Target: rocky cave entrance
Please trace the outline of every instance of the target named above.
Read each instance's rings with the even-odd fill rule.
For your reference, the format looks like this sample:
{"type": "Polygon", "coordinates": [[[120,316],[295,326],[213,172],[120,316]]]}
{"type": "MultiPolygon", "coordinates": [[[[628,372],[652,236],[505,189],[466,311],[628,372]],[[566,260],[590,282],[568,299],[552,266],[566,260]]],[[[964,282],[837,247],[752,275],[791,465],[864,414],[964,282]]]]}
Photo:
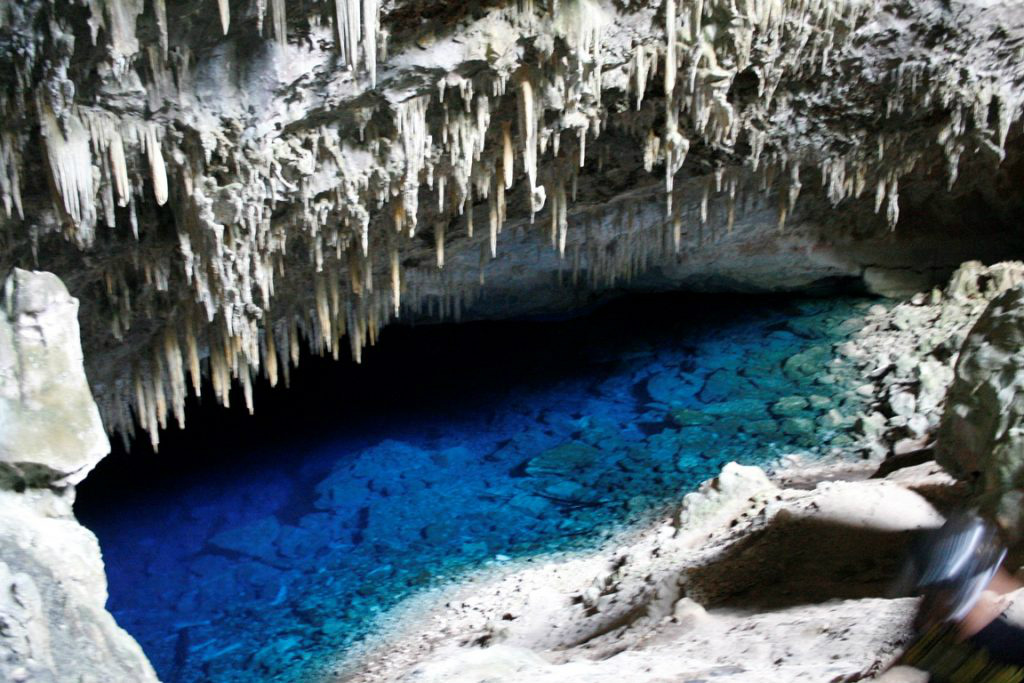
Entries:
{"type": "Polygon", "coordinates": [[[819,454],[852,442],[847,434],[864,399],[854,392],[855,367],[832,362],[832,345],[860,328],[860,316],[877,301],[852,297],[810,298],[702,296],[679,293],[621,298],[580,318],[389,328],[360,365],[307,355],[293,372],[290,389],[256,386],[256,415],[249,417],[239,394],[228,411],[213,404],[208,386],[202,402],[190,398],[188,429],[165,431],[155,456],[144,439],[114,449],[80,488],[75,513],[101,539],[110,585],[110,610],[143,647],[164,682],[301,681],[329,672],[344,650],[387,622],[374,621],[402,599],[470,570],[505,566],[555,552],[595,547],[618,530],[649,519],[731,461],[762,464],[794,452],[819,454]]]}

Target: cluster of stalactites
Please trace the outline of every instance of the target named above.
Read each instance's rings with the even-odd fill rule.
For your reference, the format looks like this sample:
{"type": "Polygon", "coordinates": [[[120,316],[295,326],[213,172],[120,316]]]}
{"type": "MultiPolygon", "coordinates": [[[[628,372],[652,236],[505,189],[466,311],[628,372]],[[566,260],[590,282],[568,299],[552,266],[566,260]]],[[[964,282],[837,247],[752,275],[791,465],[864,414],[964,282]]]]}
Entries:
{"type": "MultiPolygon", "coordinates": [[[[298,358],[301,337],[319,351],[337,355],[345,335],[354,358],[405,305],[417,311],[437,303],[437,315],[457,315],[475,285],[454,275],[446,243],[459,238],[481,247],[479,287],[487,261],[497,255],[510,191],[520,190],[532,215],[548,208],[551,244],[571,266],[571,279],[600,287],[637,274],[652,262],[705,243],[722,223],[727,233],[753,194],[777,196],[779,224],[783,226],[802,189],[802,167],[817,166],[829,198],[836,203],[871,191],[893,226],[897,220],[899,179],[911,170],[919,152],[897,134],[854,146],[841,156],[786,154],[766,128],[783,80],[825,69],[847,35],[869,12],[873,4],[821,0],[708,0],[680,5],[664,0],[664,40],[637,43],[627,69],[630,107],[641,111],[654,78],[664,82],[664,128],[631,130],[643,143],[646,170],[663,167],[666,211],[655,214],[635,203],[605,211],[602,218],[572,212],[578,173],[610,119],[603,106],[602,39],[610,21],[596,0],[562,0],[549,16],[538,18],[531,2],[521,3],[521,28],[561,35],[570,52],[538,50],[539,63],[440,78],[435,93],[417,91],[388,99],[392,130],[382,130],[371,106],[356,112],[358,139],[336,122],[240,145],[218,130],[203,132],[200,151],[187,151],[153,122],[116,118],[104,111],[35,99],[56,204],[78,246],[90,247],[98,220],[115,226],[115,207],[125,209],[138,236],[137,206],[143,196],[174,204],[180,264],[163,257],[114,267],[105,275],[112,334],[121,339],[129,330],[133,316],[151,313],[134,309],[125,269],[143,272],[149,287],[166,292],[173,278],[182,278],[191,298],[135,367],[130,391],[136,420],[155,439],[171,413],[182,422],[187,380],[198,393],[201,357],[219,401],[228,403],[232,384],[239,383],[251,410],[252,381],[261,370],[273,385],[298,358]],[[719,167],[705,178],[697,195],[679,193],[675,181],[693,145],[732,150],[742,133],[751,150],[744,167],[719,167]],[[281,314],[272,311],[276,279],[284,274],[288,243],[308,250],[313,276],[313,304],[281,314]],[[423,219],[433,228],[436,274],[407,273],[400,258],[423,219]],[[757,74],[757,97],[742,108],[728,100],[734,77],[748,67],[757,74]],[[473,238],[477,201],[490,229],[484,239],[473,238]],[[211,169],[231,169],[241,181],[222,188],[211,169]],[[436,194],[436,202],[420,207],[423,186],[436,194]]],[[[987,113],[994,102],[998,113],[993,139],[1001,151],[1009,124],[1020,115],[1019,102],[995,81],[969,92],[912,69],[900,70],[889,112],[932,98],[955,113],[939,141],[949,158],[958,159],[970,129],[988,130],[987,113]]],[[[349,67],[375,74],[379,13],[376,0],[338,0],[334,20],[339,50],[349,67]]],[[[166,11],[161,0],[154,0],[161,45],[149,54],[155,98],[173,98],[188,83],[187,53],[168,55],[166,11]]],[[[6,131],[0,137],[0,196],[8,213],[21,211],[19,172],[23,141],[6,131]]],[[[130,50],[134,35],[112,19],[112,0],[95,0],[121,53],[130,50]]],[[[111,401],[107,409],[108,427],[125,432],[133,422],[124,402],[111,401]]],[[[276,39],[286,41],[285,0],[271,0],[269,14],[276,39]]],[[[628,131],[653,117],[619,113],[610,123],[628,131]]],[[[230,28],[230,5],[219,0],[223,29],[230,28]]]]}
{"type": "MultiPolygon", "coordinates": [[[[785,108],[788,94],[777,89],[784,80],[825,72],[848,36],[875,11],[875,3],[790,0],[763,0],[740,3],[723,0],[703,0],[677,7],[676,0],[664,0],[665,38],[664,45],[636,45],[629,78],[636,109],[640,108],[661,59],[666,109],[664,130],[648,132],[644,159],[649,171],[656,163],[664,166],[668,215],[672,215],[673,182],[695,138],[711,148],[733,149],[740,134],[745,135],[751,151],[746,164],[755,172],[763,162],[776,165],[780,181],[779,224],[783,225],[800,191],[800,166],[816,167],[824,180],[828,196],[836,204],[870,189],[875,192],[877,211],[883,211],[892,228],[899,217],[898,195],[899,179],[913,168],[927,142],[911,144],[904,134],[885,135],[865,130],[843,154],[830,155],[828,150],[801,149],[800,141],[776,138],[768,159],[763,159],[767,135],[764,122],[770,120],[773,107],[785,108]],[[749,67],[757,77],[757,97],[739,110],[727,98],[735,76],[749,67]]],[[[940,67],[909,62],[894,71],[885,113],[890,116],[907,108],[941,106],[951,111],[950,120],[937,137],[948,162],[949,183],[955,182],[960,155],[971,146],[989,145],[1000,159],[1010,123],[1020,117],[1022,104],[1015,85],[1000,74],[966,80],[954,65],[940,67]],[[996,125],[990,126],[989,109],[996,106],[996,125]]]]}

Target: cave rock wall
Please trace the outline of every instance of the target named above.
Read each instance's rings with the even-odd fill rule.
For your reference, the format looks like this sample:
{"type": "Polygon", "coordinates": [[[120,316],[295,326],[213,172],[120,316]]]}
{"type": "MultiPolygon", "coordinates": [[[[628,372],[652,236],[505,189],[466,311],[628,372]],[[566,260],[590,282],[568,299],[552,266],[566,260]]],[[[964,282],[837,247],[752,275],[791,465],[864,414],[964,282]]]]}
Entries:
{"type": "Polygon", "coordinates": [[[880,292],[907,293],[946,275],[963,259],[1003,259],[1022,244],[1012,216],[1021,208],[1016,124],[1022,111],[1024,12],[1015,4],[974,0],[539,0],[452,2],[408,0],[27,0],[0,6],[0,266],[43,267],[57,273],[83,302],[83,336],[90,375],[107,428],[130,431],[136,423],[153,435],[172,418],[184,422],[184,397],[208,375],[217,398],[227,404],[234,384],[251,408],[251,384],[258,375],[284,381],[303,344],[337,356],[344,344],[357,359],[387,321],[519,315],[578,307],[621,289],[791,290],[853,278],[880,292]]]}

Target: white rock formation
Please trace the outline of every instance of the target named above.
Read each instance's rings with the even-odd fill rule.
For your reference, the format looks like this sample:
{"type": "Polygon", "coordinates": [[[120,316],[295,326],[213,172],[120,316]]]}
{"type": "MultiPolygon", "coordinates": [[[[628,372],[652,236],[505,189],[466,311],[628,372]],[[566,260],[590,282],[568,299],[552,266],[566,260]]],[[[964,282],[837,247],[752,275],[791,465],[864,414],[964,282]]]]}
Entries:
{"type": "Polygon", "coordinates": [[[84,373],[78,321],[78,301],[70,296],[61,281],[53,274],[15,269],[5,282],[0,313],[0,482],[3,488],[77,484],[109,451],[109,445],[84,373]]]}
{"type": "Polygon", "coordinates": [[[172,414],[181,423],[186,385],[207,372],[221,401],[237,381],[251,404],[251,382],[261,372],[276,384],[304,344],[337,355],[346,341],[355,357],[392,317],[505,316],[581,305],[596,291],[618,288],[791,289],[853,277],[880,291],[915,291],[968,256],[996,260],[1022,241],[1008,226],[1020,203],[1015,174],[1024,16],[1014,4],[972,0],[669,1],[553,0],[490,4],[361,0],[186,4],[156,0],[92,0],[72,14],[42,0],[0,5],[0,178],[3,207],[0,266],[37,264],[60,274],[89,309],[85,346],[108,428],[131,430],[134,416],[153,437],[172,414]]]}
{"type": "Polygon", "coordinates": [[[137,643],[117,625],[105,608],[108,588],[96,537],[76,521],[71,509],[76,484],[110,449],[84,375],[77,319],[78,302],[69,296],[61,281],[52,274],[16,270],[6,281],[0,320],[0,571],[0,679],[14,683],[94,683],[107,682],[156,683],[156,675],[137,643]]]}

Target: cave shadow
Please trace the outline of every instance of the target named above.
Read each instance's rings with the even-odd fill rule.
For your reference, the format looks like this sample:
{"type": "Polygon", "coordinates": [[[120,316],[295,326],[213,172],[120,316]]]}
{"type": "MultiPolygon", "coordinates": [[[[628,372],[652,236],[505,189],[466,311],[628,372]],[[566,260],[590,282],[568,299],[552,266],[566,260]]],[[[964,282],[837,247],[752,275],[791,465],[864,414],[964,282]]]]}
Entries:
{"type": "Polygon", "coordinates": [[[813,518],[774,520],[769,526],[738,541],[705,564],[685,571],[680,578],[685,594],[708,608],[723,608],[744,611],[766,611],[837,600],[904,597],[895,585],[912,540],[920,532],[916,530],[895,531],[849,525],[813,518]]]}

